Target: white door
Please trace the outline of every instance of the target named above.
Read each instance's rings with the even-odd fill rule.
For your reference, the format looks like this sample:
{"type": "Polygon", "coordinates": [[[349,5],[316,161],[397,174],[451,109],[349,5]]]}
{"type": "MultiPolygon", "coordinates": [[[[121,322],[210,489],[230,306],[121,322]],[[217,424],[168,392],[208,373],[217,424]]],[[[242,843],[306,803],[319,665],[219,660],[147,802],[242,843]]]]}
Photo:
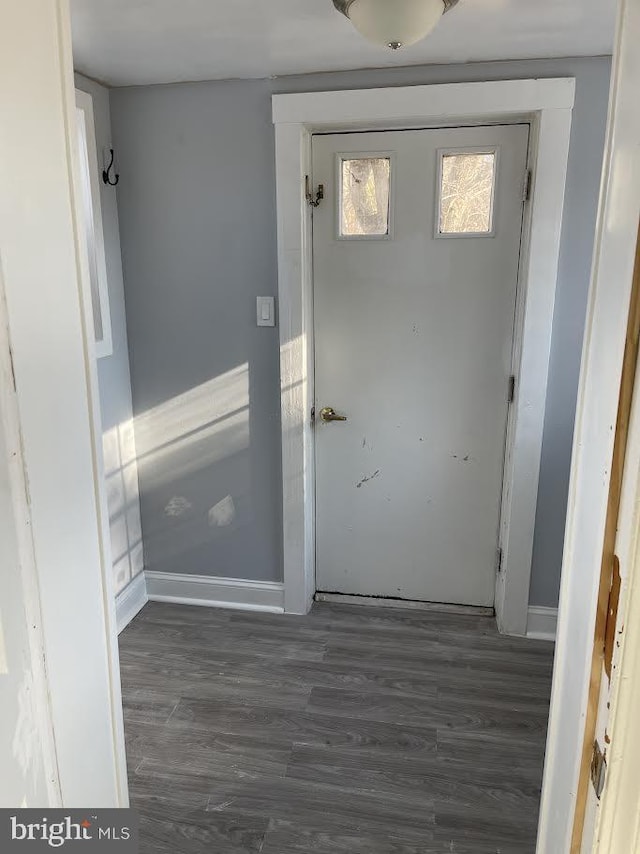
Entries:
{"type": "Polygon", "coordinates": [[[315,345],[316,349],[317,587],[320,591],[485,606],[493,606],[502,484],[529,127],[517,125],[322,135],[313,137],[313,184],[324,184],[325,198],[313,213],[315,345]],[[321,413],[328,407],[347,421],[324,421],[321,413]]]}

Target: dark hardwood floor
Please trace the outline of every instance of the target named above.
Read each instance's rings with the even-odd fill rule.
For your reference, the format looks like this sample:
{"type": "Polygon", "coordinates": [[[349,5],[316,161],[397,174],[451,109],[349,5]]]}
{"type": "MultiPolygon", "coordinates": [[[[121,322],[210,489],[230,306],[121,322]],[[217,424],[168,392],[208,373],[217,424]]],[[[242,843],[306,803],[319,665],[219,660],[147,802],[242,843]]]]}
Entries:
{"type": "Polygon", "coordinates": [[[121,635],[120,646],[131,799],[141,818],[142,854],[240,854],[245,851],[278,854],[523,854],[534,853],[554,648],[549,643],[501,637],[489,617],[352,606],[316,605],[307,618],[150,603],[121,635]]]}

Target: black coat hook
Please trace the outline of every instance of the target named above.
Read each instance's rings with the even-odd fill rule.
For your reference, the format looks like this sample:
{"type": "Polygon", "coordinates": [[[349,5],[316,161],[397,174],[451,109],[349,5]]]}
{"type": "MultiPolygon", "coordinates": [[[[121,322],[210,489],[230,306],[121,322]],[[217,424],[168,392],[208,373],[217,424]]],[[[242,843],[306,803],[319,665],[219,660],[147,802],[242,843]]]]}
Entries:
{"type": "Polygon", "coordinates": [[[114,165],[114,150],[110,148],[110,162],[106,169],[102,173],[103,182],[107,185],[112,186],[116,186],[119,182],[120,177],[119,174],[110,175],[112,169],[114,165]]]}

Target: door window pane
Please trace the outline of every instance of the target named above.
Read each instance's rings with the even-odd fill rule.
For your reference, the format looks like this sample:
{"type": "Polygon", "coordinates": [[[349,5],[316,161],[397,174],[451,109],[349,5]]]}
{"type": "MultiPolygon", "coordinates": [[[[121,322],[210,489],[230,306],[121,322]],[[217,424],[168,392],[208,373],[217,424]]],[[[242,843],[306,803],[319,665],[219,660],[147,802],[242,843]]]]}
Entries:
{"type": "Polygon", "coordinates": [[[488,153],[454,153],[442,155],[441,182],[439,213],[439,234],[491,234],[493,227],[493,208],[495,165],[495,152],[488,153]]]}
{"type": "Polygon", "coordinates": [[[340,217],[340,237],[372,236],[387,236],[389,231],[390,185],[390,158],[377,157],[371,158],[343,159],[341,168],[340,217]]]}

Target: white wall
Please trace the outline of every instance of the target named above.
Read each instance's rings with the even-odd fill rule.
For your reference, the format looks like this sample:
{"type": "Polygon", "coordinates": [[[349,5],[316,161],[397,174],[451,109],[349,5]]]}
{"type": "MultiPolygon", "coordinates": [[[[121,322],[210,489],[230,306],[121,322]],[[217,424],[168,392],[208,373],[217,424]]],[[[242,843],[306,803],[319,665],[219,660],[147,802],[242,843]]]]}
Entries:
{"type": "MultiPolygon", "coordinates": [[[[46,734],[42,732],[37,705],[38,682],[42,677],[42,671],[36,672],[32,656],[32,643],[37,643],[33,626],[29,628],[26,594],[23,584],[23,578],[14,505],[20,498],[13,493],[10,461],[19,451],[9,439],[6,428],[9,404],[6,396],[2,394],[0,425],[0,807],[32,806],[49,804],[49,796],[44,758],[47,752],[46,734]]],[[[0,303],[0,319],[3,323],[0,333],[0,370],[5,380],[8,364],[8,344],[3,307],[0,303]]],[[[4,298],[0,275],[0,301],[4,298]]]]}
{"type": "MultiPolygon", "coordinates": [[[[4,342],[8,327],[12,350],[21,443],[28,486],[29,520],[41,612],[48,690],[62,802],[67,807],[107,807],[127,804],[113,593],[109,568],[105,564],[103,544],[108,534],[103,522],[94,431],[94,400],[87,343],[92,324],[89,306],[88,259],[76,208],[77,140],[68,0],[0,0],[0,113],[2,120],[0,139],[0,250],[8,319],[1,329],[4,342]]],[[[20,804],[23,793],[19,787],[11,792],[12,803],[20,804]]],[[[34,744],[30,729],[18,741],[20,745],[34,744]]],[[[3,394],[11,381],[3,371],[0,381],[3,394]]],[[[2,731],[1,740],[14,737],[2,731]]],[[[41,805],[41,786],[36,793],[41,805]]]]}
{"type": "MultiPolygon", "coordinates": [[[[109,515],[115,592],[119,593],[129,582],[144,570],[144,562],[135,439],[133,425],[130,373],[116,188],[105,184],[100,177],[101,202],[113,347],[113,354],[97,360],[107,495],[109,515]]],[[[76,87],[92,96],[94,112],[98,162],[101,170],[103,165],[103,149],[111,147],[111,127],[109,89],[76,73],[75,78],[76,87]]]]}

